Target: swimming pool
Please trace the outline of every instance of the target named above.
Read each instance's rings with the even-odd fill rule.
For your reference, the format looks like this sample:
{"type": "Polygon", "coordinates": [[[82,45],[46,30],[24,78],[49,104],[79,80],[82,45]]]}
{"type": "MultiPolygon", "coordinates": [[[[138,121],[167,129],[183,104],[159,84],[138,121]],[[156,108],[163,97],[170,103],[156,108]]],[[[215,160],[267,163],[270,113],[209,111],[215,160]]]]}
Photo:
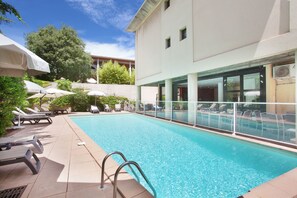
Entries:
{"type": "Polygon", "coordinates": [[[126,156],[128,160],[132,160],[138,162],[156,190],[159,198],[226,197],[237,197],[245,193],[249,190],[282,174],[296,167],[297,167],[297,154],[282,151],[227,137],[206,132],[195,129],[174,124],[135,114],[123,114],[119,115],[81,116],[74,116],[70,118],[101,147],[108,153],[117,150],[123,152],[126,156]]]}

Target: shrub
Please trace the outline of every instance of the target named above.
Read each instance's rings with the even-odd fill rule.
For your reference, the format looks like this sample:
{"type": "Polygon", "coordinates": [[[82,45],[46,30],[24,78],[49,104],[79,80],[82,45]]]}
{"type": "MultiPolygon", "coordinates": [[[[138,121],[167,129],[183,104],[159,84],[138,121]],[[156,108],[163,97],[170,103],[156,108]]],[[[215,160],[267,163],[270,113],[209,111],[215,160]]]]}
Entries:
{"type": "Polygon", "coordinates": [[[125,101],[128,102],[128,99],[126,97],[116,96],[105,96],[100,98],[100,102],[102,105],[107,104],[111,107],[110,108],[114,109],[115,105],[115,104],[124,103],[125,101]]]}
{"type": "Polygon", "coordinates": [[[70,80],[66,79],[62,79],[54,81],[57,83],[57,88],[62,90],[71,91],[72,87],[72,82],[70,80]]]}
{"type": "Polygon", "coordinates": [[[77,112],[84,112],[88,110],[90,106],[90,99],[86,92],[82,91],[84,90],[82,89],[77,88],[72,90],[75,94],[67,96],[69,97],[70,105],[72,109],[72,111],[77,112]]]}
{"type": "Polygon", "coordinates": [[[50,104],[49,108],[50,110],[63,109],[69,108],[71,105],[70,106],[70,101],[69,96],[64,96],[57,98],[53,100],[50,104]]]}
{"type": "Polygon", "coordinates": [[[24,86],[25,86],[22,78],[8,77],[0,77],[0,130],[0,136],[4,134],[7,127],[11,126],[11,121],[13,118],[12,110],[14,110],[16,106],[17,107],[21,107],[25,105],[26,92],[24,86]]]}

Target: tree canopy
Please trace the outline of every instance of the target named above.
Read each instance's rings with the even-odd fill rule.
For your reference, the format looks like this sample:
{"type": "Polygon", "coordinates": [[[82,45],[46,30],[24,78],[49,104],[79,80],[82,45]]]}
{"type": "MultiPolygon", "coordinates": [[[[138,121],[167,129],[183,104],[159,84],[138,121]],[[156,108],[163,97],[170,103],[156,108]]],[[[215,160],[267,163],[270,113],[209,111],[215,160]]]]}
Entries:
{"type": "MultiPolygon", "coordinates": [[[[105,84],[130,84],[134,82],[134,80],[130,79],[129,73],[126,67],[124,66],[119,65],[119,63],[118,62],[112,63],[112,61],[108,61],[107,63],[103,64],[102,68],[100,68],[99,73],[99,79],[100,83],[105,84]]],[[[130,77],[134,78],[134,74],[130,77]]]]}
{"type": "Polygon", "coordinates": [[[0,24],[4,22],[9,23],[13,21],[6,16],[7,14],[14,15],[19,21],[23,21],[20,14],[19,13],[13,6],[0,0],[0,24]]]}
{"type": "Polygon", "coordinates": [[[0,121],[1,119],[0,126],[0,136],[4,134],[5,132],[6,127],[12,126],[11,125],[11,121],[13,118],[12,110],[15,110],[15,107],[19,107],[24,105],[25,100],[26,96],[26,92],[24,86],[24,82],[22,78],[6,77],[0,77],[0,91],[1,89],[0,96],[0,121]]]}
{"type": "Polygon", "coordinates": [[[27,47],[32,51],[45,60],[50,64],[50,74],[45,74],[39,77],[40,79],[53,81],[61,78],[62,77],[69,80],[74,81],[84,81],[90,76],[92,60],[91,56],[84,51],[85,44],[83,42],[78,36],[75,30],[70,27],[64,26],[60,29],[58,29],[53,26],[49,26],[39,29],[39,31],[28,34],[26,38],[27,42],[27,47]]]}

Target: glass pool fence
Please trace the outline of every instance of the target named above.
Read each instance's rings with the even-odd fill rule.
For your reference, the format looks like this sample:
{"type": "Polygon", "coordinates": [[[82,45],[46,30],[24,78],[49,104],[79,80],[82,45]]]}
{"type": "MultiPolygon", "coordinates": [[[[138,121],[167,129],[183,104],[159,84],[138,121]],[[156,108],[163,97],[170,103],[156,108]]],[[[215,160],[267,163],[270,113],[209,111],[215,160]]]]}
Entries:
{"type": "Polygon", "coordinates": [[[136,107],[132,110],[138,113],[168,120],[182,123],[199,127],[204,127],[224,131],[233,134],[243,134],[249,136],[253,136],[258,138],[262,138],[289,144],[297,145],[296,130],[296,103],[262,103],[230,102],[205,102],[169,101],[159,101],[155,102],[149,101],[136,101],[136,107]]]}

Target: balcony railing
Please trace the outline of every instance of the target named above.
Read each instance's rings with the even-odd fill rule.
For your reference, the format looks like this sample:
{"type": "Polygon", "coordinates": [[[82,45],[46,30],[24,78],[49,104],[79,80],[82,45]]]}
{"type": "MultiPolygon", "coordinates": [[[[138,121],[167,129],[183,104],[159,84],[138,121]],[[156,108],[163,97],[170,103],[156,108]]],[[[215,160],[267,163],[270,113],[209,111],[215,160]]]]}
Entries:
{"type": "Polygon", "coordinates": [[[170,101],[147,102],[141,101],[137,101],[135,111],[142,114],[195,126],[202,127],[224,131],[231,134],[239,134],[288,144],[297,145],[296,130],[296,103],[259,103],[229,102],[192,102],[170,101]]]}

